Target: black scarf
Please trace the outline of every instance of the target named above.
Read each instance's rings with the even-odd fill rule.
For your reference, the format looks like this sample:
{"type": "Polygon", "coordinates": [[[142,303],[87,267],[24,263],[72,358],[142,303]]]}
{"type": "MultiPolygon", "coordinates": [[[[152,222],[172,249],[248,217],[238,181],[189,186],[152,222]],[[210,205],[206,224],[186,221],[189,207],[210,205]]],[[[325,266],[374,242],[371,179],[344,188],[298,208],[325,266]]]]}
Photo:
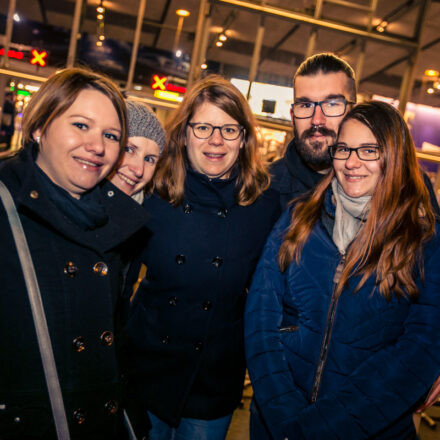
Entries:
{"type": "Polygon", "coordinates": [[[101,195],[98,187],[93,188],[92,190],[82,195],[80,199],[75,198],[62,188],[54,183],[36,164],[36,174],[39,181],[45,194],[66,218],[82,230],[92,230],[107,223],[108,219],[104,206],[101,201],[101,195]]]}

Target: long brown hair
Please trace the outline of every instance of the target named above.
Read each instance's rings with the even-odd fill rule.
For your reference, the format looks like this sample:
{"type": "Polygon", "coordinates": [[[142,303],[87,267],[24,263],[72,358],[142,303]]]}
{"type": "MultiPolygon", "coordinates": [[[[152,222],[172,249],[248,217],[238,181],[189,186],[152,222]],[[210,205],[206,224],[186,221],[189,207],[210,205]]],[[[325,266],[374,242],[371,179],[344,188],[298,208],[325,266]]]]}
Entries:
{"type": "MultiPolygon", "coordinates": [[[[421,260],[422,244],[434,234],[435,226],[435,218],[428,191],[424,183],[423,177],[417,161],[413,142],[406,124],[398,111],[388,104],[381,102],[373,101],[355,106],[343,119],[341,126],[348,120],[354,119],[362,123],[372,131],[380,148],[382,163],[382,173],[372,198],[368,218],[347,252],[346,263],[337,287],[337,294],[340,294],[352,275],[363,275],[355,291],[359,290],[370,276],[376,273],[376,282],[380,292],[389,301],[394,293],[398,297],[409,296],[415,298],[419,294],[414,278],[416,269],[423,278],[421,260]]],[[[298,202],[292,213],[292,220],[279,252],[279,265],[283,272],[294,259],[298,263],[304,246],[314,225],[319,219],[326,191],[335,175],[332,169],[327,176],[319,183],[311,197],[298,202]]]]}
{"type": "Polygon", "coordinates": [[[198,107],[206,102],[214,104],[234,119],[244,128],[243,146],[240,150],[238,158],[238,173],[237,186],[239,190],[236,201],[243,206],[252,204],[263,191],[269,187],[270,177],[259,154],[254,117],[245,98],[238,89],[225,79],[217,75],[210,75],[195,83],[193,87],[188,91],[179,107],[175,111],[166,125],[167,141],[163,152],[158,162],[155,174],[150,185],[150,190],[156,190],[161,197],[176,205],[182,203],[184,192],[184,185],[188,160],[186,150],[186,136],[187,124],[198,107]]]}

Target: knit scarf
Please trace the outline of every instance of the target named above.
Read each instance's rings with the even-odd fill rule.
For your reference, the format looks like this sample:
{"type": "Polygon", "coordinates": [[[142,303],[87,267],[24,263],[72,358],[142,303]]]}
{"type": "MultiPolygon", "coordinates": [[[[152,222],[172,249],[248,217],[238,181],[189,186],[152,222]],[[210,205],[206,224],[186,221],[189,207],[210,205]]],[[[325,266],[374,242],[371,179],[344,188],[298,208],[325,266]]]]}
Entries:
{"type": "Polygon", "coordinates": [[[341,253],[344,253],[347,247],[354,239],[362,226],[368,215],[370,207],[371,196],[351,197],[344,193],[342,186],[338,182],[335,177],[332,181],[332,188],[336,206],[334,227],[333,228],[333,240],[341,253]]]}

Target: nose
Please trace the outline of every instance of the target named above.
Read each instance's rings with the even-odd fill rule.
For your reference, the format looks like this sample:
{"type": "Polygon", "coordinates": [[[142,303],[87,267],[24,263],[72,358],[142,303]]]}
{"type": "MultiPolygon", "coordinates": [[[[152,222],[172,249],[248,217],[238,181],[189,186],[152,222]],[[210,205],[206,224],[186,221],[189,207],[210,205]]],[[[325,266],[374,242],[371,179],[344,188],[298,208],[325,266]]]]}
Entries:
{"type": "Polygon", "coordinates": [[[325,115],[324,115],[320,106],[318,105],[316,105],[314,111],[314,113],[312,117],[312,122],[311,120],[312,125],[325,125],[326,119],[325,115]]]}
{"type": "Polygon", "coordinates": [[[357,151],[352,150],[350,151],[350,155],[347,160],[346,158],[345,167],[349,169],[358,168],[362,165],[362,161],[359,158],[356,152],[357,151]]]}
{"type": "Polygon", "coordinates": [[[223,138],[221,134],[220,128],[216,127],[211,135],[209,139],[209,143],[215,145],[219,145],[223,144],[223,138]]]}
{"type": "Polygon", "coordinates": [[[103,135],[100,133],[90,133],[85,145],[86,152],[87,151],[88,151],[100,156],[104,155],[105,151],[105,145],[103,135]]]}
{"type": "Polygon", "coordinates": [[[129,169],[133,174],[135,177],[140,178],[143,176],[144,168],[145,161],[140,157],[131,157],[129,158],[128,167],[129,169]]]}

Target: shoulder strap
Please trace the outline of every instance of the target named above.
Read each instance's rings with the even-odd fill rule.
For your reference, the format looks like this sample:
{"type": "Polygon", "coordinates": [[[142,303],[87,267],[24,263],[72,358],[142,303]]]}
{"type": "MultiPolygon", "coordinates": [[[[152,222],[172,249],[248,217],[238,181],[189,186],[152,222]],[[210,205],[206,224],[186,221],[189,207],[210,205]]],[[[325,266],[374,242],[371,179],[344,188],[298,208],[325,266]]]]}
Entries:
{"type": "Polygon", "coordinates": [[[69,440],[70,438],[61,390],[57,372],[43,304],[34,267],[23,228],[11,195],[9,191],[2,181],[0,181],[0,196],[6,211],[16,245],[19,258],[21,264],[29,298],[43,366],[57,434],[59,440],[69,440]]]}

